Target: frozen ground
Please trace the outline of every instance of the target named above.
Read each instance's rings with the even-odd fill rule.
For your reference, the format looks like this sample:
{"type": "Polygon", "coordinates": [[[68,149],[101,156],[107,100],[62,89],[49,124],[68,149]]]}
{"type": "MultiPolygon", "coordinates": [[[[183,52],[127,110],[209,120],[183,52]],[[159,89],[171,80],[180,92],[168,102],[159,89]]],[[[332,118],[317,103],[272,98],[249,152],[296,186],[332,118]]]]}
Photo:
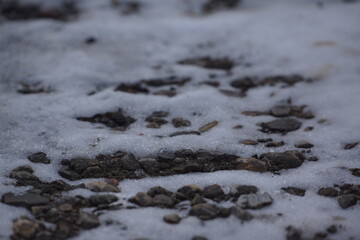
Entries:
{"type": "MultiPolygon", "coordinates": [[[[281,175],[243,171],[222,171],[120,181],[121,192],[116,194],[122,202],[140,191],[145,192],[153,186],[161,186],[173,191],[186,184],[197,184],[202,187],[217,183],[227,191],[232,184],[250,184],[271,195],[274,200],[273,204],[263,209],[250,211],[256,215],[269,214],[242,224],[233,216],[225,219],[219,218],[204,222],[194,217],[187,217],[176,225],[165,224],[162,219],[165,214],[179,211],[174,209],[144,208],[106,211],[100,216],[101,226],[84,232],[73,239],[134,239],[144,237],[151,239],[189,239],[197,234],[212,239],[285,239],[287,226],[291,225],[302,230],[303,236],[308,238],[334,224],[340,227],[335,235],[329,235],[328,239],[360,239],[360,204],[342,210],[335,199],[319,196],[318,188],[347,183],[360,184],[360,178],[350,174],[349,168],[360,168],[360,146],[344,151],[344,144],[360,141],[360,2],[346,3],[334,0],[322,1],[300,0],[296,1],[276,0],[270,1],[246,0],[237,8],[204,16],[188,13],[198,5],[197,1],[159,0],[145,1],[139,14],[123,15],[107,1],[79,1],[80,14],[77,19],[66,22],[50,20],[8,21],[0,19],[0,195],[9,192],[20,192],[27,189],[13,186],[14,180],[8,177],[13,168],[30,163],[26,156],[37,151],[46,152],[52,160],[51,165],[31,164],[39,178],[44,181],[62,179],[70,183],[74,182],[61,178],[58,173],[61,159],[79,156],[93,157],[100,153],[111,153],[121,150],[134,153],[138,157],[187,148],[192,150],[205,149],[248,157],[266,152],[292,150],[296,141],[305,140],[313,143],[312,154],[320,159],[315,162],[306,162],[299,168],[281,171],[281,175]],[[262,133],[256,123],[273,120],[272,116],[253,117],[242,115],[243,111],[266,111],[278,102],[290,98],[295,105],[308,105],[316,118],[302,121],[302,128],[284,135],[262,133]],[[224,96],[216,88],[199,83],[210,80],[209,73],[216,74],[221,89],[233,89],[228,85],[234,79],[245,76],[265,76],[297,74],[316,80],[311,83],[298,83],[294,87],[284,88],[267,86],[250,89],[244,98],[224,96]],[[120,83],[171,75],[192,77],[192,81],[179,89],[175,97],[123,93],[113,90],[120,83]],[[169,118],[182,117],[190,120],[193,125],[186,130],[197,129],[207,123],[216,120],[220,123],[205,134],[158,138],[177,131],[170,122],[159,129],[147,128],[144,119],[154,111],[170,111],[169,118]],[[120,108],[137,120],[124,132],[112,130],[101,125],[78,121],[78,117],[113,111],[120,108]],[[235,61],[236,65],[230,75],[221,70],[211,70],[193,66],[176,64],[180,60],[202,56],[227,57],[235,61]],[[275,148],[239,144],[242,139],[268,138],[285,141],[285,146],[275,148]],[[33,83],[40,82],[52,92],[39,94],[21,94],[17,92],[21,83],[33,83]],[[284,193],[280,187],[293,186],[306,189],[306,196],[300,197],[284,193]],[[121,225],[105,225],[107,219],[119,221],[121,225]],[[90,36],[98,40],[90,45],[83,42],[90,36]],[[314,130],[307,132],[302,129],[313,125],[314,130]],[[243,129],[232,129],[237,124],[243,125],[243,129]],[[326,123],[319,124],[318,119],[327,119],[326,123]]],[[[26,209],[0,204],[0,239],[7,239],[11,232],[12,220],[22,215],[30,215],[26,209]]],[[[90,192],[86,190],[75,190],[65,194],[89,196],[90,192]]],[[[88,182],[92,179],[76,181],[76,183],[88,182]]]]}

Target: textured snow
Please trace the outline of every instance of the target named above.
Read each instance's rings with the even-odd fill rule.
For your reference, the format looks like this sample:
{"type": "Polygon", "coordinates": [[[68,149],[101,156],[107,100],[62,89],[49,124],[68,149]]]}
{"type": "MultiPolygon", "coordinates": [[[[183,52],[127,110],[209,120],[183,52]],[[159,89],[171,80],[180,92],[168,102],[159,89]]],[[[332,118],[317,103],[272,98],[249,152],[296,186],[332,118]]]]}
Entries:
{"type": "MultiPolygon", "coordinates": [[[[300,168],[285,171],[278,175],[240,171],[224,171],[122,181],[120,185],[122,192],[116,194],[121,200],[158,185],[174,191],[185,184],[198,184],[202,187],[216,183],[228,190],[232,184],[249,184],[258,186],[262,192],[268,192],[275,202],[270,206],[253,212],[259,214],[272,214],[283,213],[282,217],[257,219],[243,225],[233,217],[203,222],[193,217],[188,217],[175,226],[164,223],[161,216],[178,210],[151,208],[132,210],[108,211],[100,217],[103,224],[107,218],[119,221],[120,225],[103,226],[83,233],[73,239],[133,239],[141,237],[152,239],[189,239],[196,234],[216,239],[285,239],[285,228],[290,224],[303,229],[309,238],[335,222],[343,226],[333,239],[359,238],[360,205],[342,211],[335,199],[319,196],[316,192],[321,187],[344,183],[360,184],[359,178],[351,175],[346,168],[360,168],[359,146],[349,151],[342,150],[345,143],[360,141],[360,3],[347,4],[333,0],[326,1],[321,9],[315,1],[306,0],[290,1],[281,0],[265,1],[258,0],[246,1],[237,9],[219,12],[205,17],[187,14],[190,6],[179,0],[160,0],[144,1],[144,8],[138,15],[122,16],[105,1],[79,1],[81,12],[79,19],[66,23],[49,20],[0,22],[0,193],[22,191],[27,188],[14,188],[8,176],[11,170],[20,165],[28,164],[27,155],[39,151],[46,152],[53,161],[50,165],[32,164],[38,177],[46,181],[59,179],[60,160],[77,156],[90,156],[122,150],[142,156],[185,148],[196,150],[200,148],[249,157],[253,155],[274,150],[260,146],[247,146],[239,144],[240,140],[270,137],[257,130],[256,122],[274,120],[271,116],[250,117],[242,115],[243,110],[267,110],[278,102],[290,97],[295,105],[307,104],[317,118],[302,121],[302,128],[313,125],[315,130],[308,132],[300,130],[283,135],[270,135],[275,140],[283,140],[286,144],[275,151],[291,150],[297,141],[305,140],[315,144],[311,154],[319,157],[319,162],[305,162],[300,168]],[[263,87],[249,90],[246,98],[226,97],[212,87],[198,84],[209,79],[209,73],[216,73],[223,89],[231,89],[227,83],[238,77],[250,75],[265,76],[280,74],[297,74],[318,79],[315,83],[300,83],[291,88],[263,87]],[[134,82],[143,78],[164,77],[171,75],[192,77],[192,81],[180,89],[180,93],[173,98],[116,92],[113,87],[122,82],[134,82]],[[196,129],[213,120],[219,121],[219,125],[199,137],[195,135],[159,138],[154,136],[170,134],[178,130],[168,124],[159,129],[147,129],[145,119],[152,111],[170,111],[169,119],[181,117],[191,120],[192,126],[188,130],[196,129]],[[138,120],[124,132],[114,131],[89,123],[79,121],[75,118],[120,109],[138,120]],[[205,56],[228,57],[239,63],[230,77],[222,71],[175,64],[179,59],[205,56]],[[39,82],[55,91],[51,93],[23,95],[16,92],[20,82],[39,82]],[[307,189],[305,198],[282,193],[280,187],[295,186],[307,189]],[[97,37],[98,43],[86,46],[83,42],[89,36],[97,37]],[[86,94],[97,89],[103,89],[90,97],[86,94]],[[316,123],[321,117],[329,120],[324,124],[316,123]],[[231,127],[242,124],[244,129],[235,130],[231,127]],[[242,63],[250,63],[252,67],[245,67],[242,63]],[[273,98],[268,97],[273,92],[277,93],[273,98]],[[332,43],[319,46],[319,42],[332,43]],[[194,111],[202,116],[193,116],[194,111]]],[[[24,209],[0,204],[0,238],[11,235],[11,220],[28,212],[24,209]]],[[[77,190],[68,194],[91,194],[85,190],[77,190]]],[[[191,0],[189,4],[196,7],[198,2],[191,0]]]]}

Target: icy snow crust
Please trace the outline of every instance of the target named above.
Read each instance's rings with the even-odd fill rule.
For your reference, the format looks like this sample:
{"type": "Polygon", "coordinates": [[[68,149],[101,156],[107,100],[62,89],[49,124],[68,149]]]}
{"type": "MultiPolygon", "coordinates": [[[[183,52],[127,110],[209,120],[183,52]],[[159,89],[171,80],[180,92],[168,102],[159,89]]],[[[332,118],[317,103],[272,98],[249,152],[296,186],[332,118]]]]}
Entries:
{"type": "MultiPolygon", "coordinates": [[[[359,168],[359,147],[347,151],[343,150],[343,144],[360,140],[360,3],[345,4],[339,1],[326,1],[323,8],[310,0],[294,1],[245,1],[238,9],[220,12],[207,16],[191,16],[184,2],[177,0],[160,0],[146,1],[140,13],[132,16],[122,16],[105,1],[79,1],[81,14],[77,20],[69,22],[46,20],[18,21],[2,21],[0,27],[0,194],[23,191],[28,188],[14,188],[8,176],[11,170],[20,165],[28,164],[27,155],[39,151],[46,152],[53,161],[51,165],[31,164],[40,180],[49,181],[59,179],[60,160],[77,156],[92,157],[100,153],[109,153],[122,150],[141,156],[187,148],[194,150],[205,149],[247,157],[264,152],[292,150],[295,141],[306,140],[314,144],[312,154],[319,157],[319,162],[306,162],[297,169],[284,171],[279,175],[241,171],[225,171],[123,181],[119,184],[123,192],[115,194],[121,199],[128,198],[151,187],[159,185],[173,191],[187,184],[197,184],[203,187],[217,183],[227,189],[234,184],[249,184],[258,186],[261,191],[268,192],[274,199],[273,205],[256,211],[256,215],[283,213],[282,217],[257,219],[243,224],[233,217],[203,222],[194,217],[188,217],[176,226],[164,223],[161,216],[178,210],[150,208],[106,212],[100,219],[118,220],[126,229],[118,225],[104,226],[83,233],[73,239],[131,239],[142,237],[153,239],[190,239],[195,235],[202,235],[210,239],[285,239],[285,227],[290,224],[303,230],[306,238],[334,223],[343,226],[333,239],[359,238],[360,209],[358,204],[351,209],[342,210],[334,199],[317,195],[317,190],[321,187],[344,183],[360,184],[359,178],[351,175],[347,168],[359,168]],[[315,130],[308,132],[299,130],[283,136],[261,133],[255,123],[273,120],[271,116],[250,117],[242,115],[243,110],[267,110],[277,102],[290,97],[295,105],[307,104],[317,118],[303,121],[302,128],[313,125],[315,130]],[[295,73],[320,80],[313,83],[300,83],[291,88],[263,87],[249,90],[246,98],[226,97],[213,88],[199,83],[208,80],[209,73],[217,73],[223,89],[231,89],[227,83],[234,78],[249,75],[264,76],[295,73]],[[165,77],[170,75],[189,76],[193,80],[182,88],[177,96],[172,97],[132,94],[114,91],[114,87],[121,82],[134,82],[144,78],[165,77]],[[214,120],[219,121],[219,125],[200,136],[193,135],[160,138],[156,135],[168,135],[176,131],[171,124],[163,125],[161,129],[148,129],[144,119],[154,111],[170,111],[169,119],[182,116],[192,122],[191,130],[214,120]],[[101,125],[78,121],[75,118],[120,109],[138,120],[125,132],[113,131],[101,125]],[[223,71],[176,64],[180,59],[206,56],[229,57],[238,63],[230,77],[223,71]],[[23,95],[16,93],[20,82],[39,82],[54,89],[53,93],[23,95]],[[285,145],[274,150],[259,146],[239,145],[240,140],[267,137],[285,141],[285,145]],[[280,191],[280,187],[293,186],[307,189],[305,197],[293,196],[280,191]],[[97,37],[98,43],[86,46],[83,41],[90,36],[97,37]],[[99,88],[103,89],[90,97],[86,94],[99,88]],[[317,124],[320,117],[328,120],[327,124],[317,124]],[[316,42],[334,42],[320,47],[316,42]],[[242,124],[243,129],[235,130],[231,127],[242,124]],[[245,67],[243,63],[250,63],[252,67],[245,67]],[[277,93],[273,98],[268,96],[273,92],[277,93]],[[202,116],[193,116],[194,111],[202,116]]],[[[0,239],[6,239],[11,233],[12,219],[29,213],[22,208],[8,206],[0,203],[1,220],[0,239]]],[[[76,190],[68,194],[91,194],[86,190],[76,190]]],[[[88,182],[92,179],[75,182],[88,182]]]]}

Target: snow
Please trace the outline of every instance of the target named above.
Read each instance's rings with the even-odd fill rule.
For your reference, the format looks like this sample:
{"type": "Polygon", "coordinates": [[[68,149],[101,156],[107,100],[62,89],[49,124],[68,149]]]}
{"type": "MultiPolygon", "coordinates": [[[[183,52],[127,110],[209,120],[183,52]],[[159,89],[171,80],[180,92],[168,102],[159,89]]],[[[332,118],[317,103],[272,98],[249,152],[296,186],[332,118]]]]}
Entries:
{"type": "MultiPolygon", "coordinates": [[[[79,1],[82,10],[78,20],[65,23],[49,20],[0,22],[0,163],[0,193],[25,190],[9,186],[12,181],[7,177],[12,169],[20,165],[28,164],[27,155],[39,151],[45,151],[54,162],[50,165],[32,164],[39,179],[49,181],[59,179],[60,160],[77,156],[91,156],[123,150],[141,156],[187,148],[194,150],[203,149],[236,154],[246,157],[273,150],[260,146],[239,145],[239,140],[269,137],[287,143],[275,151],[292,150],[295,142],[305,140],[315,144],[311,154],[320,158],[319,162],[305,162],[300,168],[285,171],[278,175],[240,171],[225,171],[123,181],[119,184],[123,192],[115,194],[121,199],[130,197],[151,187],[159,185],[173,191],[184,185],[195,183],[203,187],[216,183],[227,189],[234,184],[249,184],[258,186],[262,192],[268,192],[274,199],[273,205],[264,209],[251,211],[256,214],[284,214],[274,219],[259,219],[242,224],[234,218],[212,220],[204,224],[194,217],[188,217],[175,226],[164,223],[161,216],[176,211],[151,208],[133,210],[107,211],[100,217],[103,224],[107,218],[119,221],[126,229],[113,225],[82,232],[76,239],[110,239],[146,237],[150,239],[188,239],[197,234],[213,239],[282,239],[285,235],[285,227],[291,224],[304,230],[310,236],[335,222],[343,226],[333,239],[347,239],[359,236],[360,213],[358,204],[351,209],[342,210],[334,199],[319,196],[315,193],[321,187],[344,183],[360,184],[359,178],[351,175],[346,168],[359,168],[359,147],[347,151],[343,150],[343,144],[360,141],[360,79],[360,2],[346,4],[338,0],[324,1],[324,7],[319,7],[316,1],[304,0],[293,1],[277,0],[270,1],[246,0],[238,9],[223,11],[206,16],[190,14],[184,0],[144,0],[144,8],[138,15],[122,16],[105,1],[79,1]],[[242,111],[268,109],[278,102],[290,97],[295,105],[306,104],[315,113],[316,119],[302,120],[302,128],[313,125],[315,130],[308,132],[299,130],[283,136],[262,134],[254,123],[273,120],[271,116],[250,117],[242,115],[242,111]],[[198,84],[209,79],[209,73],[216,73],[223,89],[230,89],[228,82],[242,76],[267,76],[279,74],[298,74],[318,79],[313,83],[300,83],[291,88],[263,87],[249,90],[246,98],[226,97],[210,86],[198,84]],[[173,98],[116,92],[113,87],[122,82],[134,82],[143,78],[164,77],[172,75],[192,77],[192,81],[180,89],[180,93],[173,98]],[[166,136],[178,130],[168,124],[159,129],[147,129],[145,119],[152,111],[170,111],[169,120],[177,116],[188,119],[193,123],[187,130],[195,130],[213,120],[219,121],[219,125],[200,136],[195,135],[159,138],[157,134],[166,136]],[[113,131],[101,126],[75,120],[80,117],[120,109],[138,120],[125,132],[113,131]],[[226,56],[238,62],[231,77],[219,70],[206,70],[198,67],[174,64],[179,60],[207,55],[218,57],[226,56]],[[20,82],[39,82],[55,90],[48,94],[21,95],[16,92],[20,82]],[[282,193],[280,187],[293,186],[307,188],[304,198],[282,193]],[[89,36],[97,37],[98,43],[86,46],[83,42],[89,36]],[[99,88],[104,90],[90,96],[86,94],[99,88]],[[324,124],[316,123],[321,117],[329,120],[324,124]],[[235,130],[231,127],[242,124],[244,129],[235,130]],[[243,66],[243,62],[250,63],[251,67],[243,66]],[[268,97],[272,92],[277,93],[273,98],[268,97]],[[192,116],[195,111],[202,116],[192,116]]],[[[0,204],[2,219],[0,226],[0,237],[11,235],[11,220],[27,213],[24,209],[0,204]]],[[[198,5],[193,0],[189,4],[198,5]]],[[[80,194],[90,194],[84,190],[80,194]]]]}

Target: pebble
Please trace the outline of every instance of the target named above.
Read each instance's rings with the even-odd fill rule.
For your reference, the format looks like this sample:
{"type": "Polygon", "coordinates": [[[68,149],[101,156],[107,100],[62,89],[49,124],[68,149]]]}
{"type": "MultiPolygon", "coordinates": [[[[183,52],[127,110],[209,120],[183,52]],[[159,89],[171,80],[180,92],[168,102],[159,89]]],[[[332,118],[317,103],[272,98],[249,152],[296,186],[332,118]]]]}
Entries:
{"type": "Polygon", "coordinates": [[[242,221],[249,221],[253,219],[253,215],[250,213],[244,210],[238,206],[232,206],[230,210],[232,215],[233,215],[242,221]]]}
{"type": "Polygon", "coordinates": [[[236,203],[239,207],[243,208],[258,209],[262,208],[271,204],[273,200],[272,200],[271,196],[267,193],[260,193],[262,194],[256,193],[258,194],[249,194],[241,195],[238,199],[236,203]]]}
{"type": "Polygon", "coordinates": [[[255,186],[251,185],[232,185],[230,189],[230,195],[233,197],[237,198],[241,195],[248,194],[253,194],[257,193],[259,189],[255,186]]]}
{"type": "Polygon", "coordinates": [[[273,153],[272,152],[263,154],[260,157],[261,160],[266,162],[269,166],[269,170],[273,171],[277,171],[283,169],[297,168],[297,167],[301,166],[302,163],[305,158],[304,157],[300,152],[296,151],[285,151],[287,152],[273,153]]]}
{"type": "Polygon", "coordinates": [[[80,212],[79,217],[76,223],[82,228],[85,229],[89,229],[94,228],[99,226],[100,224],[98,217],[92,214],[81,211],[80,212]]]}
{"type": "Polygon", "coordinates": [[[305,196],[305,194],[306,190],[300,188],[294,187],[284,187],[286,188],[282,188],[280,189],[290,194],[300,196],[305,196]]]}
{"type": "Polygon", "coordinates": [[[348,169],[350,170],[352,175],[359,177],[360,177],[360,168],[350,168],[352,169],[348,169]]]}
{"type": "Polygon", "coordinates": [[[282,117],[289,116],[291,112],[291,106],[288,104],[283,104],[281,105],[277,105],[270,109],[270,112],[273,116],[278,117],[282,117]]]}
{"type": "Polygon", "coordinates": [[[243,127],[243,125],[237,125],[232,128],[234,129],[242,129],[243,127]]]}
{"type": "Polygon", "coordinates": [[[35,235],[42,227],[40,223],[29,219],[24,217],[23,218],[17,219],[14,222],[12,226],[12,229],[14,233],[22,238],[28,239],[34,237],[35,235]]]}
{"type": "Polygon", "coordinates": [[[309,142],[305,141],[300,141],[296,143],[295,142],[295,147],[300,148],[312,148],[314,145],[309,142]]]}
{"type": "Polygon", "coordinates": [[[155,158],[140,158],[138,161],[139,163],[146,173],[150,174],[154,174],[158,172],[159,170],[159,165],[155,158]]]}
{"type": "Polygon", "coordinates": [[[202,220],[207,220],[214,219],[219,214],[220,210],[216,205],[204,203],[203,203],[193,206],[190,210],[189,215],[191,216],[195,216],[202,220]]]}
{"type": "Polygon", "coordinates": [[[199,132],[203,133],[204,132],[208,131],[218,125],[218,121],[213,121],[209,123],[208,123],[203,126],[199,128],[199,132]]]}
{"type": "Polygon", "coordinates": [[[348,208],[356,204],[357,202],[357,198],[359,198],[355,195],[351,194],[352,195],[347,195],[339,197],[338,199],[338,203],[341,208],[344,209],[348,208]]]}
{"type": "Polygon", "coordinates": [[[275,142],[270,142],[265,145],[267,147],[279,147],[284,145],[284,142],[282,141],[279,141],[275,142]]]}
{"type": "Polygon", "coordinates": [[[239,142],[242,144],[247,145],[257,145],[257,142],[252,140],[243,140],[239,142]]]}
{"type": "Polygon", "coordinates": [[[95,181],[85,184],[85,188],[91,191],[96,192],[120,192],[120,190],[119,188],[104,181],[95,181]]]}
{"type": "Polygon", "coordinates": [[[311,126],[304,128],[304,131],[307,132],[311,131],[315,128],[311,126]]]}
{"type": "Polygon", "coordinates": [[[338,192],[335,188],[331,187],[327,187],[323,188],[320,188],[318,191],[318,195],[329,197],[337,197],[339,193],[338,192]]]}
{"type": "Polygon", "coordinates": [[[177,190],[177,192],[181,193],[189,199],[191,199],[197,194],[201,194],[201,189],[198,185],[192,184],[188,185],[182,187],[177,190]]]}
{"type": "Polygon", "coordinates": [[[229,71],[233,68],[234,64],[230,59],[226,58],[218,58],[204,57],[200,57],[202,58],[185,59],[178,62],[179,64],[188,65],[193,65],[204,68],[212,69],[216,69],[229,71]]]}
{"type": "Polygon", "coordinates": [[[139,192],[135,195],[135,196],[129,199],[129,201],[137,204],[144,207],[149,206],[151,206],[153,204],[153,200],[152,197],[145,193],[139,192]]]}
{"type": "Polygon", "coordinates": [[[173,120],[172,118],[172,123],[175,128],[184,127],[186,127],[191,126],[191,122],[188,120],[181,118],[174,118],[173,120]]]}
{"type": "Polygon", "coordinates": [[[140,168],[140,164],[139,163],[136,159],[134,155],[130,153],[126,153],[123,157],[120,158],[120,162],[122,163],[122,167],[127,170],[135,170],[140,168]]]}
{"type": "Polygon", "coordinates": [[[236,159],[236,161],[237,164],[235,168],[237,170],[245,170],[257,172],[265,172],[268,170],[268,166],[267,165],[264,161],[254,158],[240,158],[236,159]]]}
{"type": "Polygon", "coordinates": [[[232,87],[241,89],[242,91],[246,91],[250,88],[252,88],[256,86],[252,78],[248,77],[244,77],[244,78],[237,79],[232,81],[230,84],[232,87]]]}
{"type": "Polygon", "coordinates": [[[180,222],[181,221],[181,217],[177,214],[168,214],[170,215],[165,215],[163,218],[163,220],[167,223],[172,224],[176,224],[180,222]]]}
{"type": "Polygon", "coordinates": [[[152,197],[154,197],[156,195],[162,194],[167,196],[171,196],[173,194],[172,192],[165,189],[159,186],[155,186],[157,187],[154,187],[148,190],[147,194],[152,197]]]}
{"type": "Polygon", "coordinates": [[[30,160],[32,162],[36,163],[40,163],[49,164],[51,162],[49,158],[46,157],[48,156],[44,153],[42,152],[38,152],[33,154],[32,154],[28,156],[28,160],[30,160]]]}
{"type": "Polygon", "coordinates": [[[90,196],[89,200],[92,205],[95,206],[105,204],[103,205],[108,205],[119,200],[118,199],[116,196],[109,194],[103,194],[101,195],[94,195],[90,196]]]}
{"type": "Polygon", "coordinates": [[[173,199],[166,195],[162,194],[157,194],[159,195],[155,195],[152,200],[153,205],[163,208],[170,208],[174,206],[175,205],[175,201],[173,199]]]}
{"type": "Polygon", "coordinates": [[[29,165],[23,165],[25,166],[20,166],[12,170],[15,171],[24,171],[30,173],[34,173],[34,172],[33,168],[29,165]]]}
{"type": "Polygon", "coordinates": [[[18,206],[28,207],[41,205],[45,205],[49,203],[49,199],[40,195],[41,194],[33,193],[27,193],[19,195],[15,195],[12,193],[5,193],[2,197],[1,202],[2,202],[9,205],[18,206]]]}
{"type": "Polygon", "coordinates": [[[203,189],[202,194],[205,198],[207,198],[211,199],[215,201],[220,201],[225,198],[225,194],[223,190],[220,185],[216,184],[208,186],[203,189]]]}
{"type": "Polygon", "coordinates": [[[349,150],[357,146],[358,144],[358,142],[353,142],[355,143],[351,143],[345,144],[344,148],[345,150],[349,150]]]}
{"type": "Polygon", "coordinates": [[[10,175],[10,178],[13,178],[17,180],[30,181],[37,181],[39,180],[38,177],[27,171],[17,171],[13,170],[10,175]]]}
{"type": "Polygon", "coordinates": [[[169,135],[169,137],[173,137],[183,135],[201,135],[201,132],[197,131],[178,131],[180,132],[176,132],[169,135]]]}
{"type": "Polygon", "coordinates": [[[262,125],[263,131],[270,132],[283,132],[294,131],[300,128],[301,127],[301,123],[298,120],[290,118],[282,118],[284,119],[279,119],[264,123],[262,123],[262,125]]]}
{"type": "Polygon", "coordinates": [[[194,238],[193,236],[191,240],[209,240],[205,237],[201,236],[194,236],[194,238]]]}
{"type": "Polygon", "coordinates": [[[192,206],[202,203],[207,203],[206,200],[200,195],[198,194],[197,193],[191,201],[191,206],[192,206]]]}

